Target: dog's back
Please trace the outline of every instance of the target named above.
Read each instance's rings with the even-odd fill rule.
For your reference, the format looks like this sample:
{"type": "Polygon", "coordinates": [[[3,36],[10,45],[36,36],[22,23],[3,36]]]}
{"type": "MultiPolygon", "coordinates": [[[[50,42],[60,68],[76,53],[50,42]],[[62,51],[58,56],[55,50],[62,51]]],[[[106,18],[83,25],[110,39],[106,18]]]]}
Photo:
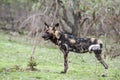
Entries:
{"type": "Polygon", "coordinates": [[[60,33],[61,37],[58,41],[59,42],[58,46],[61,46],[66,47],[66,50],[74,52],[81,53],[90,52],[98,49],[98,50],[102,49],[102,45],[103,45],[101,40],[100,40],[93,38],[77,38],[76,36],[62,33],[61,35],[60,33]]]}

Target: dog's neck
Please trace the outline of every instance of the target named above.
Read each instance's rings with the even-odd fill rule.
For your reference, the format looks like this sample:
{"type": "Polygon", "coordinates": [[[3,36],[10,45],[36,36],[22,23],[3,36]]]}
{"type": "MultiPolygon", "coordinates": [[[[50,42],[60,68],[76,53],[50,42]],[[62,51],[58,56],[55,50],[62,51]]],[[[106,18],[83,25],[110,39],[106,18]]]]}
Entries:
{"type": "Polygon", "coordinates": [[[63,33],[59,31],[59,33],[57,32],[58,33],[49,39],[56,45],[59,45],[59,41],[66,39],[65,38],[65,37],[63,33]],[[58,36],[58,34],[59,34],[59,35],[58,36]]]}
{"type": "Polygon", "coordinates": [[[57,38],[56,37],[52,37],[51,36],[50,41],[56,45],[58,45],[57,38]]]}

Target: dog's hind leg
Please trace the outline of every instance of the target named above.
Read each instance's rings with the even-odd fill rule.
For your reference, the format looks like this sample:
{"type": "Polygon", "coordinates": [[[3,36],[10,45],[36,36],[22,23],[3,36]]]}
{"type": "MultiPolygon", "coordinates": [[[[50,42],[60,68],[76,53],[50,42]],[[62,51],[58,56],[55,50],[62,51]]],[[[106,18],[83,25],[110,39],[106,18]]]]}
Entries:
{"type": "Polygon", "coordinates": [[[102,77],[106,77],[108,73],[108,66],[103,59],[101,55],[102,50],[101,52],[101,50],[97,50],[95,51],[94,52],[96,57],[99,62],[104,66],[105,70],[104,75],[103,73],[102,77]]]}

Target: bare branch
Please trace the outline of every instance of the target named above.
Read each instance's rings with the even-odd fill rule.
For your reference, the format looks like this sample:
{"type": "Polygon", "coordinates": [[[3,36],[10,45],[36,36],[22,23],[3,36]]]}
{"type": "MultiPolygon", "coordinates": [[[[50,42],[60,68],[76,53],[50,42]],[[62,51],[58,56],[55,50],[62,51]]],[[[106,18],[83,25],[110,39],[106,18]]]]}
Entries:
{"type": "Polygon", "coordinates": [[[58,11],[58,0],[55,0],[55,6],[56,4],[55,8],[56,8],[54,15],[53,20],[51,24],[52,26],[54,24],[58,11]]]}
{"type": "Polygon", "coordinates": [[[96,15],[96,11],[94,9],[92,16],[92,18],[90,26],[87,27],[85,32],[84,35],[85,37],[87,35],[88,31],[94,24],[97,20],[96,15]]]}
{"type": "Polygon", "coordinates": [[[62,1],[58,0],[58,4],[61,6],[62,6],[63,11],[63,15],[62,18],[66,23],[68,26],[72,28],[73,26],[72,22],[70,22],[68,18],[67,13],[65,6],[64,6],[62,1]]]}

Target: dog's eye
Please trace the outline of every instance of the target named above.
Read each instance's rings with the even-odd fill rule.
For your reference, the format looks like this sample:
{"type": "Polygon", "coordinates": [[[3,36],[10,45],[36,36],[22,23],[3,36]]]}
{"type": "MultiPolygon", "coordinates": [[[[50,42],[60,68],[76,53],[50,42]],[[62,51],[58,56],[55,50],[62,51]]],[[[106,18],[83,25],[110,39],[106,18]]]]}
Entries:
{"type": "Polygon", "coordinates": [[[49,34],[48,30],[47,32],[46,30],[46,34],[49,34]]]}

